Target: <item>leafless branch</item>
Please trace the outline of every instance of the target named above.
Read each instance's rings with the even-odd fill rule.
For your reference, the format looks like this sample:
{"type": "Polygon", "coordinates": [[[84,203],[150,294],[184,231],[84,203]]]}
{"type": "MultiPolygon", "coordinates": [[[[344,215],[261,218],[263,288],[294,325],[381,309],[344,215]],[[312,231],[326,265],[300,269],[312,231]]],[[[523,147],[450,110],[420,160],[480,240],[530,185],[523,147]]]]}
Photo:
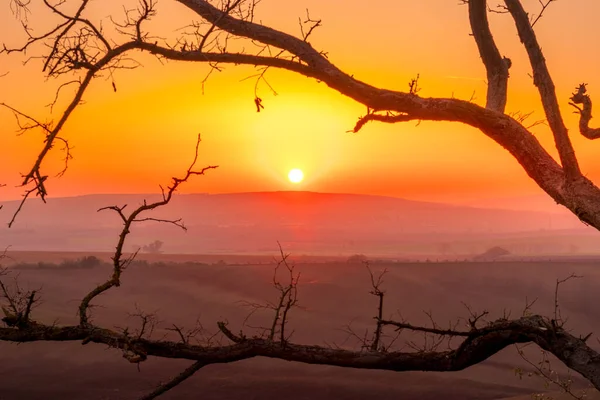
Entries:
{"type": "Polygon", "coordinates": [[[178,375],[174,377],[169,381],[165,383],[161,383],[155,390],[148,394],[140,398],[140,400],[150,400],[156,398],[182,383],[184,381],[192,376],[199,370],[207,364],[201,361],[197,361],[192,364],[178,375]]]}
{"type": "MultiPolygon", "coordinates": [[[[557,148],[563,168],[565,169],[566,177],[570,180],[575,180],[580,178],[581,174],[572,144],[569,138],[567,129],[563,121],[556,94],[555,87],[547,66],[546,62],[529,18],[520,1],[521,0],[505,0],[506,5],[515,22],[520,39],[524,46],[527,52],[533,72],[534,84],[538,89],[549,126],[553,132],[555,144],[557,148]]],[[[553,1],[549,1],[547,5],[553,1]]]]}
{"type": "Polygon", "coordinates": [[[366,264],[365,264],[370,276],[371,285],[372,289],[369,293],[378,298],[377,314],[375,317],[376,323],[376,327],[372,341],[370,346],[371,351],[376,351],[380,348],[380,344],[382,332],[383,324],[383,314],[384,298],[385,292],[381,288],[383,281],[383,277],[389,271],[385,269],[375,276],[369,265],[368,261],[366,264]]]}
{"type": "Polygon", "coordinates": [[[361,130],[364,125],[369,122],[374,121],[382,122],[387,123],[393,123],[404,122],[413,120],[418,118],[409,115],[386,111],[384,115],[373,110],[368,109],[367,114],[359,118],[355,126],[350,132],[356,133],[361,130]]]}
{"type": "Polygon", "coordinates": [[[504,112],[507,100],[507,92],[509,73],[509,69],[511,66],[511,60],[505,57],[502,57],[497,47],[490,29],[487,14],[490,10],[487,6],[487,0],[470,0],[464,3],[468,3],[470,23],[471,27],[481,58],[486,69],[488,86],[487,93],[486,108],[500,112],[504,112]]]}
{"type": "MultiPolygon", "coordinates": [[[[121,349],[136,346],[137,351],[152,356],[172,358],[184,358],[209,364],[229,362],[260,356],[314,364],[324,364],[358,368],[381,369],[400,371],[417,370],[426,371],[453,371],[460,370],[482,361],[509,345],[520,343],[534,342],[543,349],[551,352],[569,367],[580,373],[596,386],[600,386],[598,379],[592,372],[600,360],[598,353],[586,345],[584,341],[573,336],[561,328],[553,325],[546,319],[539,316],[530,316],[508,321],[500,320],[491,323],[487,326],[471,332],[459,332],[465,339],[456,350],[408,353],[401,352],[367,353],[310,345],[300,345],[287,342],[283,344],[275,344],[269,339],[250,338],[232,333],[224,323],[219,323],[219,327],[225,336],[234,341],[233,345],[210,347],[187,345],[180,342],[158,341],[130,337],[128,344],[123,338],[123,334],[100,328],[77,326],[51,327],[31,322],[26,330],[10,328],[0,328],[0,339],[8,341],[24,342],[42,340],[50,341],[83,340],[90,342],[107,344],[121,349]],[[580,360],[589,360],[584,363],[580,360]]],[[[406,328],[419,329],[419,327],[411,326],[406,328]]]]}
{"type": "Polygon", "coordinates": [[[558,299],[559,289],[560,285],[572,279],[581,278],[583,277],[572,273],[568,277],[561,279],[557,279],[556,282],[554,296],[554,318],[552,321],[553,324],[556,324],[562,327],[566,322],[562,317],[560,311],[559,303],[558,299]]]}
{"type": "MultiPolygon", "coordinates": [[[[124,258],[123,250],[125,242],[133,224],[141,219],[138,217],[142,214],[163,206],[169,203],[173,195],[181,184],[186,182],[191,177],[197,175],[203,175],[206,171],[217,168],[217,166],[211,166],[205,167],[199,170],[194,170],[198,157],[198,152],[201,138],[198,134],[195,150],[194,158],[183,178],[173,177],[171,185],[167,189],[166,194],[163,190],[161,201],[150,203],[145,202],[134,210],[127,216],[123,211],[125,207],[111,206],[102,208],[97,211],[108,210],[113,210],[118,214],[123,223],[123,227],[120,233],[113,258],[113,272],[111,278],[95,288],[84,297],[79,307],[80,325],[85,326],[89,325],[87,310],[91,301],[97,296],[113,287],[119,287],[121,274],[133,260],[137,256],[137,251],[129,256],[124,258]]],[[[178,220],[169,221],[178,226],[182,226],[178,220]]]]}
{"type": "Polygon", "coordinates": [[[298,285],[300,274],[295,272],[295,266],[288,260],[289,254],[284,253],[281,244],[278,242],[280,256],[276,263],[272,279],[272,286],[278,291],[278,297],[276,302],[258,303],[243,301],[239,302],[244,306],[249,307],[251,310],[244,320],[242,325],[256,329],[260,332],[258,337],[266,338],[266,340],[273,341],[277,338],[280,343],[286,343],[294,332],[288,332],[286,328],[291,309],[298,306],[298,285]],[[269,326],[252,326],[247,324],[248,320],[259,310],[267,310],[272,311],[273,315],[269,326]],[[282,283],[279,278],[280,271],[284,273],[286,277],[286,283],[282,283]]]}
{"type": "Polygon", "coordinates": [[[298,19],[301,32],[301,36],[304,42],[308,42],[308,39],[315,29],[322,26],[322,20],[318,19],[319,20],[311,19],[308,8],[306,11],[306,18],[303,22],[301,18],[298,19]],[[305,31],[305,25],[309,27],[305,31]]]}
{"type": "MultiPolygon", "coordinates": [[[[560,375],[552,366],[552,364],[547,352],[545,350],[541,350],[541,360],[536,363],[532,362],[526,355],[524,349],[530,344],[526,344],[521,346],[515,345],[518,354],[529,366],[533,368],[533,374],[544,379],[546,386],[553,385],[557,386],[560,390],[576,400],[582,400],[586,398],[585,394],[579,395],[573,392],[572,388],[573,380],[570,369],[567,372],[567,377],[563,379],[560,375]]],[[[517,375],[521,377],[523,373],[522,369],[518,368],[516,371],[517,375]]],[[[532,374],[530,373],[527,375],[531,376],[532,374]]]]}
{"type": "Polygon", "coordinates": [[[587,93],[587,85],[584,83],[578,86],[576,90],[572,95],[570,105],[574,107],[580,115],[579,128],[581,134],[588,139],[596,139],[600,137],[600,128],[590,128],[589,124],[592,117],[592,102],[590,97],[587,93]],[[577,105],[583,105],[581,107],[577,105]]]}
{"type": "MultiPolygon", "coordinates": [[[[31,311],[39,304],[40,300],[38,294],[39,290],[31,290],[25,289],[19,284],[18,276],[14,277],[10,287],[2,278],[8,275],[6,269],[0,269],[0,299],[4,299],[6,306],[1,306],[4,316],[1,320],[9,327],[19,329],[27,329],[31,323],[31,311]]],[[[6,258],[6,250],[5,250],[0,258],[6,258]]]]}
{"type": "Polygon", "coordinates": [[[557,0],[548,0],[544,2],[543,0],[538,0],[539,3],[541,7],[541,9],[537,15],[533,16],[533,20],[532,18],[531,23],[532,28],[534,27],[537,22],[541,19],[544,13],[550,4],[556,1],[557,0]]]}

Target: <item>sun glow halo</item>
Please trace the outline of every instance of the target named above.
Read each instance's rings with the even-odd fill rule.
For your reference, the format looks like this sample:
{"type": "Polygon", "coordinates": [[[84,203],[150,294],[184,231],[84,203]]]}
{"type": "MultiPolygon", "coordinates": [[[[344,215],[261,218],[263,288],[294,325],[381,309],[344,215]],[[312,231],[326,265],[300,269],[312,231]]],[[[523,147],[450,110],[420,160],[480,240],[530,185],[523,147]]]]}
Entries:
{"type": "Polygon", "coordinates": [[[303,172],[299,169],[293,169],[289,171],[288,175],[288,179],[293,183],[299,183],[303,180],[304,176],[303,172]]]}

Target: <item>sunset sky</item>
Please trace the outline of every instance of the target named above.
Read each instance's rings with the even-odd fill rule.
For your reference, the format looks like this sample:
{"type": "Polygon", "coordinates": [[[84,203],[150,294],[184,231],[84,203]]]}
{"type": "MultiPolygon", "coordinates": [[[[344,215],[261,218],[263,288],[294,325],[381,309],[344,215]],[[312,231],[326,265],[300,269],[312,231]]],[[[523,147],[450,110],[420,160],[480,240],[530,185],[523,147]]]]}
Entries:
{"type": "MultiPolygon", "coordinates": [[[[479,199],[542,193],[505,150],[473,128],[453,123],[367,124],[359,134],[348,133],[365,107],[310,79],[289,72],[271,70],[266,77],[277,92],[276,97],[264,83],[258,87],[265,109],[258,114],[253,103],[255,79],[243,80],[254,73],[253,67],[224,66],[224,71],[211,76],[202,95],[202,83],[209,66],[197,63],[159,62],[150,56],[135,54],[144,67],[116,72],[116,94],[105,76],[96,80],[85,95],[85,104],[77,109],[62,133],[72,144],[74,158],[66,175],[48,183],[49,196],[66,196],[93,193],[148,193],[185,171],[192,156],[197,133],[201,133],[200,164],[218,164],[220,168],[190,182],[180,191],[218,193],[252,191],[293,190],[379,194],[413,199],[458,202],[479,199]],[[303,170],[306,179],[300,184],[291,184],[286,176],[293,167],[303,170]]],[[[352,0],[262,0],[256,13],[261,22],[290,33],[299,34],[298,19],[308,7],[312,17],[324,20],[310,41],[317,49],[327,51],[331,61],[345,71],[372,85],[406,91],[409,80],[420,73],[421,96],[470,98],[474,91],[477,104],[485,101],[485,71],[470,31],[466,6],[458,6],[456,0],[383,0],[376,2],[352,0]]],[[[587,82],[592,97],[600,105],[600,25],[600,0],[558,0],[535,28],[553,76],[564,116],[585,175],[600,182],[600,143],[582,138],[577,129],[577,117],[567,103],[571,92],[580,82],[587,82]]],[[[0,100],[42,119],[56,119],[72,92],[66,90],[53,114],[44,106],[52,101],[58,82],[44,79],[39,59],[22,66],[23,57],[2,55],[0,59],[0,84],[0,100]]],[[[530,66],[509,14],[491,14],[492,30],[502,54],[512,59],[508,111],[534,112],[531,121],[543,118],[539,97],[529,76],[530,66]]],[[[43,143],[41,133],[14,134],[17,127],[10,111],[0,109],[0,182],[9,184],[0,190],[0,200],[19,198],[22,189],[14,187],[32,164],[43,143]]],[[[195,15],[173,0],[161,0],[151,28],[163,35],[174,35],[174,30],[191,22],[195,15]]],[[[6,1],[0,7],[0,40],[13,46],[23,38],[18,22],[10,13],[6,1]]],[[[121,1],[94,1],[90,15],[109,24],[108,15],[121,16],[121,1]]],[[[540,141],[555,154],[549,129],[542,125],[532,129],[540,141]]],[[[62,153],[56,148],[44,166],[47,172],[59,171],[62,153]]],[[[537,0],[525,0],[524,4],[534,14],[540,8],[537,0]]],[[[39,7],[32,7],[32,28],[40,21],[39,7]]]]}

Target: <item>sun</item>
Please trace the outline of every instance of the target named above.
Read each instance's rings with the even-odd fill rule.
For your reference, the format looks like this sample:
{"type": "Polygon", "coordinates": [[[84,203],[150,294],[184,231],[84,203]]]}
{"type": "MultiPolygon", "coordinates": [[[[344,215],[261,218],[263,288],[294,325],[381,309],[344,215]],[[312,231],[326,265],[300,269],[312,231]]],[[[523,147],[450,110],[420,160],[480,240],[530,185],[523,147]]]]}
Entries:
{"type": "Polygon", "coordinates": [[[299,169],[293,169],[289,171],[288,175],[288,179],[293,183],[299,183],[303,180],[304,176],[303,172],[299,169]]]}

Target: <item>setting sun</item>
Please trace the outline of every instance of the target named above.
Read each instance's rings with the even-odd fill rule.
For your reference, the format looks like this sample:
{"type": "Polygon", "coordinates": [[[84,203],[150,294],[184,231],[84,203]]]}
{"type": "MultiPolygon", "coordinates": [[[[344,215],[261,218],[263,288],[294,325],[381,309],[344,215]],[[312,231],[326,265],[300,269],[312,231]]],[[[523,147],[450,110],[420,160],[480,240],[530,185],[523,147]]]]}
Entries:
{"type": "Polygon", "coordinates": [[[304,176],[303,172],[299,169],[291,169],[288,175],[288,179],[293,183],[298,183],[302,181],[304,177],[304,176]]]}

